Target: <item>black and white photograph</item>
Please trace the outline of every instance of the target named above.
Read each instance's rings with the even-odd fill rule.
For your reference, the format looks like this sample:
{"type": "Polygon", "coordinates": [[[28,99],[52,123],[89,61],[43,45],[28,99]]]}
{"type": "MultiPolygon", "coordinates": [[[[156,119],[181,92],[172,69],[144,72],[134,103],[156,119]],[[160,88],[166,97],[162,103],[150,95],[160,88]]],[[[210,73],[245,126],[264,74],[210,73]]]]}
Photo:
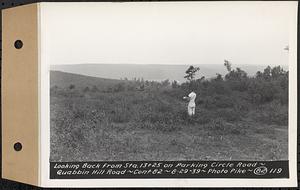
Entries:
{"type": "Polygon", "coordinates": [[[146,2],[135,3],[86,3],[83,10],[78,2],[70,5],[68,9],[50,4],[42,13],[46,29],[42,38],[44,56],[42,60],[47,63],[49,102],[49,147],[50,179],[159,178],[245,178],[286,179],[293,175],[289,163],[294,154],[290,148],[295,139],[290,137],[295,131],[291,102],[295,100],[291,86],[295,86],[295,81],[291,81],[291,76],[295,77],[295,51],[295,15],[290,12],[294,10],[291,3],[277,2],[194,2],[146,2]]]}
{"type": "Polygon", "coordinates": [[[51,50],[56,56],[51,60],[50,83],[50,108],[51,146],[50,161],[145,161],[149,160],[160,161],[205,160],[288,160],[288,117],[289,51],[289,15],[279,11],[282,7],[273,6],[271,10],[263,6],[250,6],[238,2],[238,6],[204,6],[200,4],[196,6],[141,6],[128,6],[121,15],[107,9],[103,12],[93,9],[75,22],[67,15],[58,21],[53,35],[59,32],[61,37],[50,45],[60,45],[51,50]]]}
{"type": "MultiPolygon", "coordinates": [[[[51,130],[51,160],[56,161],[143,160],[286,160],[288,156],[288,55],[289,51],[288,36],[288,27],[282,27],[287,23],[277,11],[258,18],[246,12],[237,17],[231,12],[221,19],[213,12],[201,13],[196,9],[184,14],[168,15],[154,21],[156,14],[125,15],[129,17],[126,23],[118,23],[118,17],[112,25],[95,20],[92,25],[81,23],[87,27],[95,27],[82,41],[73,33],[79,46],[67,48],[81,49],[80,53],[74,53],[68,62],[56,60],[63,64],[52,63],[50,76],[51,130]],[[175,16],[183,16],[183,20],[178,20],[175,16]],[[91,49],[82,45],[90,43],[91,49]],[[212,23],[212,18],[217,21],[212,23]],[[208,23],[206,17],[210,17],[208,23]],[[98,29],[97,24],[102,25],[98,29]]],[[[66,22],[67,18],[60,22],[66,22]]]]}

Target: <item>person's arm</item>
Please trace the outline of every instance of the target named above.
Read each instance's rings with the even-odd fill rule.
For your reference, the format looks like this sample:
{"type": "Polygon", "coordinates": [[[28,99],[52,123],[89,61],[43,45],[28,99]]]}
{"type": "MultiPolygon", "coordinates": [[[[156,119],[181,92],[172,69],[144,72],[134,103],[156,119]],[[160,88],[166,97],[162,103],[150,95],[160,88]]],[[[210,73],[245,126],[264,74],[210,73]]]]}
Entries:
{"type": "Polygon", "coordinates": [[[186,96],[184,96],[183,99],[189,101],[190,99],[190,97],[186,96]]]}

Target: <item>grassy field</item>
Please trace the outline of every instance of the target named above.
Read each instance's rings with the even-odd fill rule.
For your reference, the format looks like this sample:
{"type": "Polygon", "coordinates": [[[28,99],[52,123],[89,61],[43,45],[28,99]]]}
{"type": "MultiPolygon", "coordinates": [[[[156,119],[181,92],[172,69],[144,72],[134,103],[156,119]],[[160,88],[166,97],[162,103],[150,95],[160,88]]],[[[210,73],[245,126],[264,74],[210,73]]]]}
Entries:
{"type": "MultiPolygon", "coordinates": [[[[140,80],[111,80],[78,75],[55,71],[51,71],[51,156],[50,161],[96,161],[119,160],[248,160],[283,160],[288,158],[288,128],[287,121],[288,106],[284,97],[277,95],[282,93],[272,93],[277,96],[267,101],[263,100],[264,96],[253,93],[253,83],[252,79],[247,79],[248,86],[246,90],[239,89],[235,90],[237,84],[224,81],[203,81],[196,85],[197,100],[196,115],[188,118],[186,111],[187,103],[181,99],[190,91],[183,85],[170,84],[166,81],[160,83],[140,80]]],[[[260,90],[259,86],[254,86],[260,90]]]]}

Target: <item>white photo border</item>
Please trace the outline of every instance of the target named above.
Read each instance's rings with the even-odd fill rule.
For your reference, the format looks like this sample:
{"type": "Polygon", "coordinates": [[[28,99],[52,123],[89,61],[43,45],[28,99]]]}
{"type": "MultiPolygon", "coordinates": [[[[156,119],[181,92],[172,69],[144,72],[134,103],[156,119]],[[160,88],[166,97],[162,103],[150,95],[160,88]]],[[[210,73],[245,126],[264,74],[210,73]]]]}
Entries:
{"type": "MultiPolygon", "coordinates": [[[[40,37],[40,77],[39,86],[41,87],[41,91],[39,99],[40,103],[41,118],[40,123],[40,169],[40,184],[44,187],[296,187],[297,185],[297,112],[297,2],[260,2],[259,3],[289,3],[291,7],[290,39],[289,40],[290,51],[289,60],[289,132],[288,143],[289,149],[288,153],[289,159],[289,163],[290,179],[219,179],[214,178],[206,179],[128,179],[74,179],[70,180],[54,179],[49,179],[50,171],[50,164],[49,160],[50,156],[50,101],[49,93],[50,87],[49,83],[50,67],[50,60],[47,56],[47,47],[45,40],[47,33],[47,26],[43,19],[47,11],[47,6],[56,4],[60,4],[60,6],[69,6],[73,4],[69,2],[65,3],[41,3],[39,4],[41,12],[39,16],[40,32],[41,36],[40,37]]],[[[163,3],[165,4],[174,2],[150,2],[157,4],[163,3]]],[[[149,2],[127,2],[130,3],[151,3],[149,2]]],[[[217,5],[225,2],[220,1],[215,4],[217,5]]],[[[183,2],[186,3],[196,3],[194,2],[183,2]]],[[[110,2],[101,2],[107,4],[110,2]]],[[[247,3],[255,3],[253,2],[244,2],[247,3]]],[[[113,2],[109,4],[113,6],[113,2]]],[[[175,2],[180,4],[181,2],[175,2]]]]}

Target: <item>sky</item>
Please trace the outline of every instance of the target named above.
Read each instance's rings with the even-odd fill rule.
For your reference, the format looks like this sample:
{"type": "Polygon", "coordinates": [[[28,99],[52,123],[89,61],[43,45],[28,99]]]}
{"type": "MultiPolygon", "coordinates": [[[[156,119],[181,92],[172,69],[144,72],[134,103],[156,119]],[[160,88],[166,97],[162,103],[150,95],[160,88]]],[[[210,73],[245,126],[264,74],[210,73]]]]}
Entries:
{"type": "Polygon", "coordinates": [[[243,65],[288,65],[288,51],[283,50],[292,40],[296,40],[291,30],[296,18],[296,2],[248,2],[163,2],[107,3],[43,3],[41,13],[42,25],[41,29],[43,48],[47,60],[51,64],[82,64],[86,63],[125,64],[177,64],[181,65],[202,64],[223,64],[225,58],[234,64],[243,65]]]}

